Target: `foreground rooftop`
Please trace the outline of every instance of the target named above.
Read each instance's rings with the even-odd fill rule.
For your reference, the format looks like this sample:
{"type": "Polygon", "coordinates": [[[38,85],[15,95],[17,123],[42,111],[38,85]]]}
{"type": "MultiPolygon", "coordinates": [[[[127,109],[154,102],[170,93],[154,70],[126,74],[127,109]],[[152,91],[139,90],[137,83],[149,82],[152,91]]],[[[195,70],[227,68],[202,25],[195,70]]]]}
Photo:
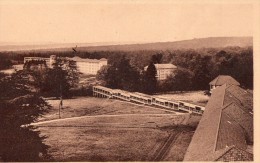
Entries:
{"type": "Polygon", "coordinates": [[[253,160],[253,154],[247,151],[248,145],[253,145],[253,94],[235,85],[231,85],[225,84],[214,90],[209,101],[206,106],[204,113],[200,122],[195,132],[191,142],[185,155],[184,161],[249,161],[253,160]]]}

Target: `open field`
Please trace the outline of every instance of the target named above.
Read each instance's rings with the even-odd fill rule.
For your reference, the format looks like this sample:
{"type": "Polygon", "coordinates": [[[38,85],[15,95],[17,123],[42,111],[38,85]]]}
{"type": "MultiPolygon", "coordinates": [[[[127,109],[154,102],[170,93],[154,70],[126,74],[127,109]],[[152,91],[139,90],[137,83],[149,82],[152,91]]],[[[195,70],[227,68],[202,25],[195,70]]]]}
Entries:
{"type": "MultiPolygon", "coordinates": [[[[174,112],[170,111],[162,110],[164,109],[155,108],[143,105],[139,105],[131,103],[123,102],[118,100],[89,97],[79,97],[79,98],[63,100],[63,109],[61,109],[61,117],[64,118],[72,117],[85,116],[96,115],[111,114],[115,115],[118,114],[160,114],[169,113],[174,114],[174,112]]],[[[49,104],[53,106],[49,113],[48,113],[39,119],[39,121],[42,121],[55,119],[59,118],[58,116],[59,100],[48,100],[49,104]]]]}
{"type": "Polygon", "coordinates": [[[111,99],[104,99],[87,97],[64,100],[64,108],[61,113],[63,119],[57,119],[57,115],[59,100],[48,100],[53,107],[51,111],[43,117],[39,123],[35,123],[42,136],[46,136],[44,143],[50,146],[48,152],[55,161],[143,161],[172,160],[170,161],[182,160],[189,144],[196,126],[199,121],[201,116],[184,113],[176,113],[156,108],[129,103],[111,99]]]}
{"type": "Polygon", "coordinates": [[[203,106],[205,106],[206,105],[209,98],[209,96],[205,95],[204,96],[204,91],[193,91],[191,92],[175,93],[173,93],[161,94],[155,96],[160,97],[166,98],[172,100],[177,100],[175,101],[179,100],[193,103],[203,106]]]}
{"type": "MultiPolygon", "coordinates": [[[[43,136],[47,136],[45,143],[50,146],[49,153],[55,161],[133,161],[153,161],[155,156],[167,140],[170,135],[175,136],[183,130],[193,131],[194,129],[189,127],[180,129],[176,126],[183,124],[190,117],[185,114],[181,115],[165,114],[134,114],[130,115],[126,114],[124,115],[101,115],[84,117],[77,119],[70,119],[65,121],[45,123],[38,125],[40,131],[43,136]]],[[[177,148],[181,151],[186,151],[187,148],[193,134],[189,134],[190,137],[184,138],[182,142],[177,142],[177,148]]],[[[180,159],[184,157],[184,153],[178,153],[168,153],[167,158],[169,154],[174,159],[180,159]]],[[[175,143],[166,148],[170,148],[175,147],[175,143]]],[[[180,139],[181,134],[180,133],[176,139],[180,139]]]]}

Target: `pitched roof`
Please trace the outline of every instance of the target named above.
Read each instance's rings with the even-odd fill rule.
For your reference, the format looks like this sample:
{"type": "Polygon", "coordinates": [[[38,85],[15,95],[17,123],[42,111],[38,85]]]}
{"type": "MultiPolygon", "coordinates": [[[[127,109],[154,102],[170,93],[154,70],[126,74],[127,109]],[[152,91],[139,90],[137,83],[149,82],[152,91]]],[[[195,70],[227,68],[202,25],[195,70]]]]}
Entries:
{"type": "Polygon", "coordinates": [[[178,67],[172,64],[155,64],[155,67],[158,69],[173,69],[178,67]]]}
{"type": "Polygon", "coordinates": [[[83,58],[81,58],[77,56],[76,56],[72,58],[68,58],[66,59],[72,60],[78,62],[88,62],[99,63],[100,61],[104,61],[104,58],[101,59],[103,60],[91,59],[85,58],[87,59],[83,58]]]}
{"type": "Polygon", "coordinates": [[[209,83],[211,85],[215,85],[220,86],[224,84],[235,85],[239,85],[241,84],[232,77],[227,75],[220,75],[217,77],[209,83]]]}
{"type": "Polygon", "coordinates": [[[224,85],[215,89],[212,94],[206,106],[205,110],[203,114],[200,122],[195,132],[191,142],[184,157],[184,161],[214,161],[223,155],[231,147],[235,147],[246,151],[248,141],[245,140],[253,141],[253,115],[249,112],[252,112],[252,108],[247,107],[243,102],[247,102],[250,100],[242,100],[247,96],[251,97],[251,94],[245,91],[243,95],[244,96],[240,95],[242,88],[236,88],[239,86],[223,84],[224,85]]]}
{"type": "Polygon", "coordinates": [[[107,59],[105,58],[101,58],[100,61],[107,61],[107,59]]]}
{"type": "MultiPolygon", "coordinates": [[[[154,64],[157,70],[158,69],[175,69],[178,67],[172,64],[154,64]]],[[[145,66],[144,70],[145,68],[145,71],[148,67],[149,66],[145,66]]]]}

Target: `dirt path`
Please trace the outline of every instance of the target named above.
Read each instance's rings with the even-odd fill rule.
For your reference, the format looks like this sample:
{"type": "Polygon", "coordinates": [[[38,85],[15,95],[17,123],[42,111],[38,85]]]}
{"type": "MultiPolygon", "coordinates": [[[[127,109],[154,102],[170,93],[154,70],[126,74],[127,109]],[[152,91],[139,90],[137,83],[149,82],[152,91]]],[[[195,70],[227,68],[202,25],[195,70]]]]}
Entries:
{"type": "Polygon", "coordinates": [[[159,151],[159,153],[158,151],[152,161],[163,161],[164,158],[168,153],[170,149],[174,143],[177,139],[179,135],[181,135],[182,132],[177,133],[176,135],[172,133],[171,135],[170,133],[170,135],[164,144],[159,151]]]}
{"type": "Polygon", "coordinates": [[[144,115],[149,116],[149,115],[153,116],[168,115],[174,115],[172,114],[120,114],[118,115],[98,115],[88,116],[72,117],[68,118],[58,119],[51,120],[38,122],[29,124],[30,125],[39,125],[48,123],[57,122],[65,121],[69,120],[73,120],[85,118],[101,117],[118,117],[129,116],[144,115]]]}

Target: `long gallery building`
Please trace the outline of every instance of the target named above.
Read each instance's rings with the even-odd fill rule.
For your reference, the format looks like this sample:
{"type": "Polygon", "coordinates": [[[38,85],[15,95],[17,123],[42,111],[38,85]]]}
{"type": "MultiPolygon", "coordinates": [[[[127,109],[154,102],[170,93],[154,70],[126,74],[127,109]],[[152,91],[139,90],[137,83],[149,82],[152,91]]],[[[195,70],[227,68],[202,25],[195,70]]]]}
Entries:
{"type": "Polygon", "coordinates": [[[175,101],[162,98],[156,97],[141,93],[137,92],[129,92],[117,89],[111,89],[106,87],[100,86],[93,86],[93,96],[97,97],[108,98],[118,99],[126,101],[139,103],[147,105],[155,106],[167,109],[174,110],[180,110],[192,113],[201,114],[203,113],[205,108],[202,106],[197,105],[190,103],[182,101],[175,101]]]}

